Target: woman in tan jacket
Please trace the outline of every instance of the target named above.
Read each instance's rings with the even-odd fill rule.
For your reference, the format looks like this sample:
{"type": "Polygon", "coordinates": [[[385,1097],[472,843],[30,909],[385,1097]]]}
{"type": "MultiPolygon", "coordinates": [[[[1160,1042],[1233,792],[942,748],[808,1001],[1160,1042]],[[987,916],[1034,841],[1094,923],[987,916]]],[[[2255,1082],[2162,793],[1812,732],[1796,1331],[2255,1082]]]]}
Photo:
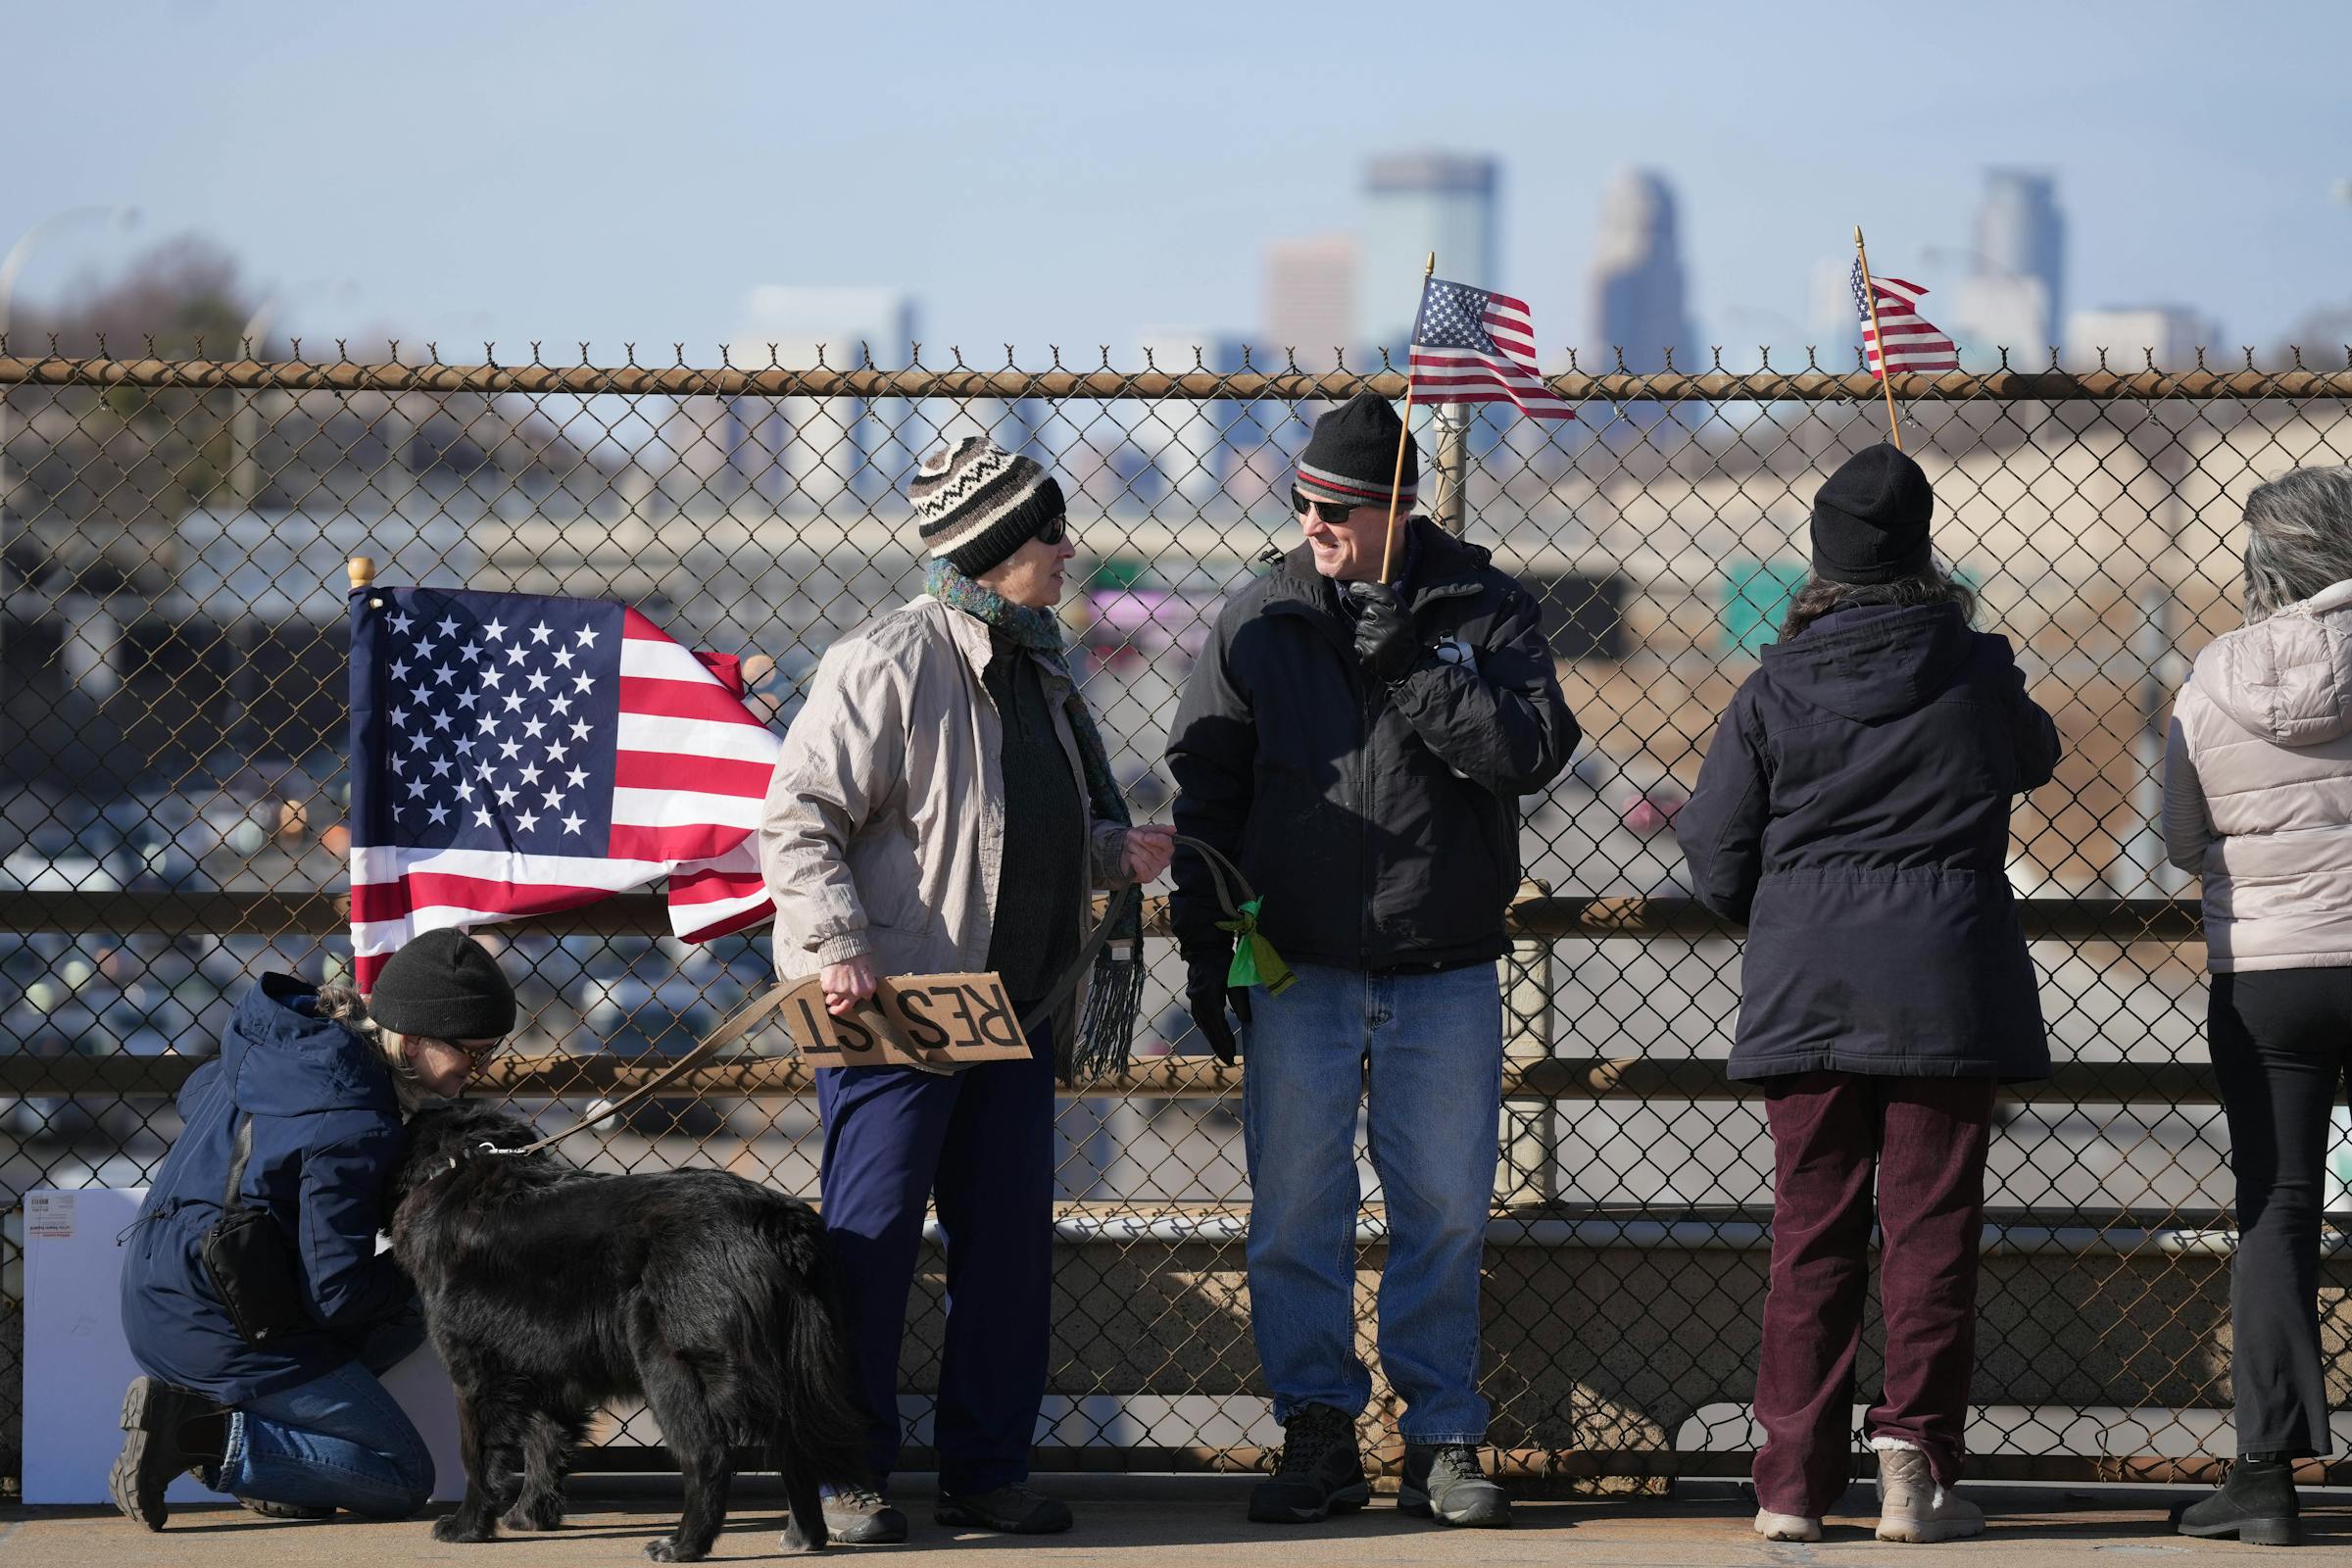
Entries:
{"type": "Polygon", "coordinates": [[[2206,647],[2177,701],[2166,753],[2164,829],[2168,859],[2200,877],[2210,969],[2209,1043],[2229,1124],[2239,1231],[2232,1280],[2237,1463],[2221,1491],[2176,1516],[2181,1533],[2271,1544],[2301,1543],[2291,1462],[2332,1450],[2316,1299],[2321,1202],[2331,1114],[2352,1061],[2352,467],[2301,468],[2256,488],[2246,503],[2246,625],[2206,647]]]}
{"type": "Polygon", "coordinates": [[[946,1077],[899,1065],[827,1068],[816,1075],[824,1141],[820,1180],[824,1227],[840,1267],[876,1487],[826,1498],[825,1522],[836,1541],[904,1542],[908,1523],[882,1492],[900,1449],[898,1353],[928,1203],[935,1202],[944,1241],[948,1303],[935,1421],[942,1524],[1032,1535],[1068,1529],[1069,1509],[1028,1488],[1030,1446],[1046,1385],[1052,1288],[1055,1044],[1080,1061],[1124,1058],[1142,970],[1136,930],[1119,931],[1075,990],[1064,989],[1083,948],[1093,890],[1152,881],[1169,866],[1170,829],[1130,824],[1101,735],[1069,672],[1054,612],[1073,552],[1061,489],[1038,463],[971,436],[926,457],[909,491],[930,571],[925,595],[848,633],[827,651],[772,777],[758,834],[763,873],[776,906],[774,953],[780,976],[818,975],[831,1010],[845,1012],[891,974],[996,971],[1020,1016],[1048,1013],[1029,1033],[1032,1060],[984,1062],[946,1077]]]}

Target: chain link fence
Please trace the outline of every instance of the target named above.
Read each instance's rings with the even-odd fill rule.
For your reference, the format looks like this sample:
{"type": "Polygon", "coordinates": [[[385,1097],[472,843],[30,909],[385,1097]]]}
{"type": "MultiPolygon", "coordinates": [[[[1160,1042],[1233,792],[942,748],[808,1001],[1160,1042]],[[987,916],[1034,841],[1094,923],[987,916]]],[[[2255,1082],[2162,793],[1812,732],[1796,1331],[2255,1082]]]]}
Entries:
{"type": "MultiPolygon", "coordinates": [[[[692,645],[744,656],[755,700],[784,727],[827,643],[920,585],[904,482],[941,436],[976,428],[1050,465],[1069,492],[1081,567],[1064,617],[1138,819],[1165,819],[1164,727],[1220,602],[1267,548],[1295,544],[1288,479],[1315,415],[1367,380],[1256,368],[793,369],[77,359],[0,345],[0,1460],[19,1454],[24,1195],[34,1188],[142,1185],[177,1130],[171,1093],[214,1048],[233,997],[261,971],[343,972],[345,558],[372,555],[379,581],[623,599],[692,645]]],[[[1556,1477],[1740,1473],[1757,1437],[1748,1413],[1768,1240],[1771,1152],[1759,1105],[1722,1076],[1740,987],[1740,944],[1689,901],[1670,830],[1717,717],[1803,575],[1809,495],[1838,460],[1885,434],[1875,382],[1806,371],[1557,377],[1583,417],[1567,424],[1415,410],[1437,513],[1536,589],[1585,744],[1570,774],[1524,804],[1522,934],[1508,971],[1509,1062],[1488,1271],[1484,1376],[1505,1463],[1556,1477]]],[[[2163,864],[2155,827],[2162,716],[2197,647],[2234,624],[2240,504],[2252,484],[2294,466],[2352,459],[2352,369],[2263,371],[2243,369],[1923,377],[1901,393],[1906,443],[1936,480],[1938,544],[2011,638],[2067,743],[2058,780],[2020,805],[2012,855],[2061,1069],[2009,1094],[1994,1146],[1973,1446],[1983,1475],[2190,1478],[2229,1452],[2226,1134],[2205,1061],[2194,889],[2163,864]]],[[[1133,1070],[1061,1102],[1054,1372],[1041,1441],[1049,1467],[1250,1467],[1278,1440],[1247,1332],[1238,1076],[1205,1056],[1181,1007],[1181,964],[1160,940],[1133,1070]]],[[[495,933],[529,1021],[491,1088],[552,1128],[641,1080],[768,981],[763,934],[681,948],[652,899],[634,896],[495,933]]],[[[564,1151],[595,1170],[717,1165],[814,1199],[818,1133],[807,1078],[790,1058],[710,1066],[564,1151]]],[[[2336,1228],[2322,1290],[2331,1393],[2352,1389],[2352,1260],[2336,1228]]],[[[906,1407],[924,1443],[941,1319],[935,1265],[909,1330],[906,1407]]],[[[643,1412],[611,1411],[598,1434],[607,1467],[665,1463],[643,1412]]],[[[1385,1207],[1362,1160],[1365,1348],[1385,1207]]],[[[2342,1226],[2352,1144],[2341,1113],[2331,1207],[2342,1226]]]]}

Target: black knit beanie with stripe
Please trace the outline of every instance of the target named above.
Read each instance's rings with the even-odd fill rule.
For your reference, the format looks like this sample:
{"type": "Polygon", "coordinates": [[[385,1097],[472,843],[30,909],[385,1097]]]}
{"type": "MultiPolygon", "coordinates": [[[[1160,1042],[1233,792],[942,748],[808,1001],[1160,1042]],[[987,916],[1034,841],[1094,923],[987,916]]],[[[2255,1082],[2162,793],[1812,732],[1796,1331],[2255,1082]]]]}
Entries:
{"type": "Polygon", "coordinates": [[[1409,512],[1417,490],[1419,467],[1417,443],[1405,443],[1400,476],[1396,470],[1402,422],[1389,400],[1367,389],[1318,418],[1297,466],[1296,488],[1308,499],[1345,505],[1389,507],[1393,480],[1398,509],[1409,512]]]}

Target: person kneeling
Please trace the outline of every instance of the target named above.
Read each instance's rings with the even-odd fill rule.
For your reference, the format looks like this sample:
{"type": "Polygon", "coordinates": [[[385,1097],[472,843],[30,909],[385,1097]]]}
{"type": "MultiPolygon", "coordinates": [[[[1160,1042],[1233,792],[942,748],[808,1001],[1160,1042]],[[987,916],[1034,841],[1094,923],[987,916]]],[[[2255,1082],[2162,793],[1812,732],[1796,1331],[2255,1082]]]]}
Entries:
{"type": "Polygon", "coordinates": [[[385,1186],[403,1154],[403,1113],[430,1096],[454,1099],[515,1024],[515,996],[489,954],[460,931],[418,935],[388,959],[368,1000],[343,987],[315,989],[290,974],[268,973],[243,996],[215,1058],[192,1073],[177,1101],[184,1124],[144,1201],[121,1274],[122,1323],[141,1375],[128,1386],[121,1418],[126,1437],[110,1478],[114,1500],[125,1516],[157,1531],[167,1522],[166,1488],[183,1471],[267,1517],[320,1519],[340,1508],[374,1518],[403,1518],[424,1505],[435,1482],[431,1453],[378,1377],[424,1342],[424,1322],[411,1282],[375,1244],[385,1186]],[[231,1207],[278,1230],[286,1278],[274,1282],[287,1319],[251,1340],[207,1264],[207,1240],[231,1207]]]}

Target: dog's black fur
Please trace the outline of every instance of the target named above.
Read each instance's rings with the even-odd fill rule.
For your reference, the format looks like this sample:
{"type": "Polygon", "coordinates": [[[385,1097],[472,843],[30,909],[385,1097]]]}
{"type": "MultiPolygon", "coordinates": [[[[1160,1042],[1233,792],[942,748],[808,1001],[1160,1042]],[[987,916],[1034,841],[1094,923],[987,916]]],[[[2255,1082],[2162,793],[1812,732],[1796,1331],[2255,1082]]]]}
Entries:
{"type": "Polygon", "coordinates": [[[703,1558],[723,1522],[738,1445],[765,1449],[782,1475],[794,1527],[785,1544],[808,1548],[826,1544],[818,1488],[864,1481],[862,1422],[849,1389],[834,1271],[818,1220],[808,1205],[725,1172],[704,1169],[611,1177],[584,1173],[551,1153],[486,1154],[484,1144],[514,1149],[535,1141],[531,1126],[486,1105],[463,1103],[418,1114],[409,1123],[407,1154],[389,1195],[388,1228],[397,1258],[420,1290],[433,1340],[456,1384],[467,1490],[459,1509],[433,1528],[442,1542],[486,1542],[501,1516],[511,1529],[546,1530],[561,1524],[563,1476],[596,1407],[616,1397],[643,1396],[683,1472],[687,1500],[677,1531],[645,1546],[657,1562],[703,1558]]]}

